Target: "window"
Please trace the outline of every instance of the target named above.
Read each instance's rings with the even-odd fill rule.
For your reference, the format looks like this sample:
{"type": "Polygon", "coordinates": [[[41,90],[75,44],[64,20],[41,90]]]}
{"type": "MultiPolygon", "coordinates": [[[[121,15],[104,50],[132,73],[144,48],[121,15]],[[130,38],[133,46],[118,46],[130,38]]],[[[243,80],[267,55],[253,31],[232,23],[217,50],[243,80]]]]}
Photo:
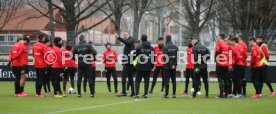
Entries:
{"type": "Polygon", "coordinates": [[[13,36],[8,36],[8,41],[15,41],[15,37],[13,36]]]}
{"type": "Polygon", "coordinates": [[[5,41],[5,36],[0,36],[0,41],[5,41]]]}

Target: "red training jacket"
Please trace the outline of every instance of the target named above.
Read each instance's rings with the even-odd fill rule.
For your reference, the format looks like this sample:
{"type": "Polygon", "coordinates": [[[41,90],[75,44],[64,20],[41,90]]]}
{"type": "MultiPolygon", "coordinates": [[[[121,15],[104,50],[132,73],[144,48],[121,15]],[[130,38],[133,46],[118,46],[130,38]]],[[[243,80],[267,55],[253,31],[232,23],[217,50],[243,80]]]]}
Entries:
{"type": "Polygon", "coordinates": [[[261,56],[262,54],[260,49],[258,45],[256,44],[252,46],[252,52],[250,66],[252,68],[260,67],[261,56]]]}
{"type": "Polygon", "coordinates": [[[96,68],[96,61],[93,61],[93,63],[91,65],[92,68],[96,68]]]}
{"type": "Polygon", "coordinates": [[[116,67],[117,57],[117,52],[114,50],[106,50],[103,52],[103,57],[102,58],[104,65],[105,63],[105,68],[115,68],[116,67]]]}
{"type": "Polygon", "coordinates": [[[44,58],[44,56],[47,52],[48,49],[47,48],[46,44],[44,44],[40,42],[36,42],[33,46],[32,55],[33,53],[34,61],[34,67],[37,68],[46,68],[47,66],[47,64],[44,58]]]}
{"type": "Polygon", "coordinates": [[[228,45],[225,41],[221,40],[217,42],[216,45],[216,50],[215,54],[216,52],[215,56],[216,64],[218,66],[225,66],[225,67],[229,65],[229,49],[230,51],[229,43],[228,45]],[[217,61],[217,56],[219,56],[218,60],[217,61]]]}
{"type": "Polygon", "coordinates": [[[17,67],[21,67],[23,66],[22,59],[23,61],[23,56],[24,46],[23,42],[18,42],[13,45],[11,50],[9,54],[9,58],[12,63],[12,66],[17,67]]]}
{"type": "Polygon", "coordinates": [[[247,59],[248,55],[247,50],[248,50],[247,46],[245,42],[241,42],[240,45],[241,49],[240,47],[242,53],[241,54],[243,57],[243,65],[241,66],[247,66],[247,59]]]}
{"type": "Polygon", "coordinates": [[[163,53],[163,49],[160,49],[159,46],[155,46],[153,47],[154,49],[154,54],[156,54],[155,59],[155,66],[158,67],[163,67],[164,66],[163,53]]]}
{"type": "Polygon", "coordinates": [[[187,53],[187,62],[189,63],[186,64],[186,68],[191,69],[195,68],[194,67],[193,57],[192,52],[193,47],[188,48],[186,49],[187,53]]]}
{"type": "Polygon", "coordinates": [[[28,58],[29,46],[28,45],[24,45],[24,49],[22,54],[23,58],[22,61],[23,65],[28,65],[29,59],[28,58]]]}
{"type": "Polygon", "coordinates": [[[64,48],[60,51],[63,51],[61,52],[65,54],[65,58],[66,58],[64,66],[67,67],[71,67],[76,68],[76,66],[75,61],[70,58],[70,54],[68,53],[72,53],[73,48],[70,50],[66,50],[68,49],[64,48]],[[69,59],[71,60],[68,60],[69,59]]]}
{"type": "Polygon", "coordinates": [[[53,68],[64,68],[64,65],[62,63],[62,58],[63,60],[62,56],[62,52],[60,48],[56,46],[53,46],[53,50],[56,55],[56,60],[53,64],[53,68]]]}
{"type": "Polygon", "coordinates": [[[241,65],[242,67],[243,63],[243,56],[240,54],[242,53],[240,49],[241,48],[240,45],[237,45],[233,46],[232,50],[233,50],[232,54],[233,52],[232,60],[233,58],[233,65],[241,65]]]}

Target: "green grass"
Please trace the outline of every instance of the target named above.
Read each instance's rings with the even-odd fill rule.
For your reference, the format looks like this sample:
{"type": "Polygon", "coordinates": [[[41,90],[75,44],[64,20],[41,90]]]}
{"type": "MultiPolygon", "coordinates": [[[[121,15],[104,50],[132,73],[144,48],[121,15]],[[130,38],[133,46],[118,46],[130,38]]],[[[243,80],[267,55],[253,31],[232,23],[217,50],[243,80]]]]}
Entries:
{"type": "MultiPolygon", "coordinates": [[[[198,97],[197,99],[192,99],[188,96],[177,95],[177,99],[161,99],[162,94],[159,93],[160,87],[160,83],[158,83],[155,89],[154,94],[151,94],[148,99],[141,99],[136,100],[132,98],[126,97],[119,98],[114,95],[116,94],[107,94],[107,90],[106,83],[101,82],[97,82],[96,85],[97,98],[90,98],[88,94],[85,95],[81,98],[77,98],[76,94],[72,95],[68,95],[68,97],[64,98],[55,98],[51,96],[48,96],[44,98],[38,98],[34,97],[35,90],[34,86],[34,82],[27,82],[26,87],[26,92],[30,95],[23,98],[18,98],[13,96],[13,89],[14,87],[12,82],[0,82],[0,114],[36,114],[45,113],[82,114],[90,113],[97,114],[186,114],[235,114],[270,114],[275,113],[276,101],[276,97],[269,97],[269,90],[265,85],[263,97],[260,99],[242,98],[244,99],[216,99],[215,96],[217,96],[218,90],[218,83],[210,83],[210,98],[206,99],[203,95],[198,97]]],[[[248,82],[248,94],[251,95],[254,91],[252,84],[248,82]]],[[[178,83],[178,94],[184,87],[184,83],[178,83]]],[[[203,88],[202,94],[205,93],[203,88]]]]}

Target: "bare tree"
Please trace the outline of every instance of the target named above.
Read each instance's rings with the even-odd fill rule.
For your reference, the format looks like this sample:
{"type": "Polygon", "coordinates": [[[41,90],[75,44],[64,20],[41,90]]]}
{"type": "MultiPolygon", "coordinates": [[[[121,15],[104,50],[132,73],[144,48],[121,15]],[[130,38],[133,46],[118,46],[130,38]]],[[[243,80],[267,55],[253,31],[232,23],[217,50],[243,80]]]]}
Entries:
{"type": "Polygon", "coordinates": [[[271,46],[275,36],[276,36],[276,1],[274,0],[219,0],[218,4],[222,6],[223,6],[217,13],[217,19],[222,23],[226,25],[231,25],[229,26],[233,29],[230,33],[234,34],[241,33],[245,35],[245,39],[251,36],[265,35],[267,39],[266,42],[268,42],[269,46],[271,46]],[[224,12],[226,13],[221,13],[224,12]]]}
{"type": "Polygon", "coordinates": [[[9,22],[16,12],[16,11],[19,6],[21,2],[21,0],[0,0],[0,19],[1,17],[0,24],[0,29],[1,31],[3,27],[9,22]]]}
{"type": "MultiPolygon", "coordinates": [[[[108,10],[112,11],[113,13],[113,15],[114,19],[111,19],[112,21],[115,25],[116,33],[119,34],[121,33],[121,20],[123,15],[129,8],[124,7],[130,4],[126,3],[126,0],[112,0],[112,2],[109,2],[108,6],[108,10]]],[[[118,40],[116,40],[116,44],[119,44],[118,40]]]]}
{"type": "Polygon", "coordinates": [[[215,11],[211,8],[213,8],[214,0],[179,0],[178,4],[174,4],[172,7],[173,11],[177,13],[179,17],[179,19],[181,18],[185,19],[187,23],[188,24],[179,22],[177,23],[181,24],[191,32],[190,37],[194,38],[199,39],[199,35],[201,31],[215,11]],[[181,8],[182,7],[184,8],[181,8]],[[179,9],[180,8],[182,9],[179,9]]]}
{"type": "Polygon", "coordinates": [[[133,29],[133,37],[136,39],[138,39],[139,34],[140,24],[141,20],[146,12],[149,12],[154,10],[161,9],[165,7],[167,7],[171,5],[177,1],[175,0],[131,0],[130,3],[129,7],[133,10],[134,15],[133,22],[134,25],[132,29],[133,29]],[[160,3],[165,3],[163,4],[158,4],[160,3]],[[171,2],[166,2],[169,1],[171,2]]]}
{"type": "Polygon", "coordinates": [[[97,26],[111,17],[113,13],[109,13],[102,9],[104,6],[108,5],[108,3],[112,0],[60,0],[53,2],[55,1],[49,0],[44,0],[47,2],[52,4],[54,8],[54,9],[58,9],[61,13],[65,20],[64,22],[61,22],[49,16],[49,10],[46,14],[30,2],[28,2],[29,5],[41,14],[46,17],[51,18],[57,23],[64,24],[66,28],[67,36],[67,41],[70,43],[75,44],[75,38],[81,33],[91,29],[97,26]],[[78,24],[88,18],[100,12],[101,12],[105,14],[107,16],[106,17],[102,19],[102,20],[90,26],[80,30],[78,30],[78,24]]]}

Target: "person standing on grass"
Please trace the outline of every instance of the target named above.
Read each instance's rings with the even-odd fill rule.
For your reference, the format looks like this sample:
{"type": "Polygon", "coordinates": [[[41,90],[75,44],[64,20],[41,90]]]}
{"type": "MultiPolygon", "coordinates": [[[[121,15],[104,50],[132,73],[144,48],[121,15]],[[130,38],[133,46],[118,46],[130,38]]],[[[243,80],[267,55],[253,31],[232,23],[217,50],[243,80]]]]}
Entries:
{"type": "Polygon", "coordinates": [[[181,94],[188,94],[189,79],[192,78],[193,80],[194,74],[194,65],[192,52],[193,46],[191,42],[192,40],[191,38],[188,42],[188,48],[186,50],[187,54],[187,58],[186,71],[186,77],[185,88],[184,92],[179,93],[181,94]]]}
{"type": "Polygon", "coordinates": [[[13,74],[14,74],[15,78],[14,82],[15,90],[14,96],[19,97],[24,97],[28,95],[24,93],[23,92],[23,87],[21,86],[20,85],[21,76],[24,74],[25,74],[25,69],[23,68],[23,64],[24,65],[22,61],[24,61],[23,55],[25,47],[25,45],[27,45],[29,41],[29,39],[25,37],[22,39],[18,40],[18,42],[13,45],[9,54],[9,61],[10,61],[8,65],[12,64],[11,65],[13,74]]]}
{"type": "Polygon", "coordinates": [[[261,91],[262,93],[263,83],[264,82],[265,82],[269,88],[270,90],[270,95],[271,97],[275,96],[275,92],[269,80],[268,81],[267,69],[269,64],[268,62],[270,57],[269,55],[269,51],[267,45],[262,41],[264,41],[264,37],[262,36],[258,36],[256,39],[256,41],[261,50],[262,54],[261,59],[262,59],[260,64],[262,69],[262,80],[263,82],[261,84],[261,91]]]}
{"type": "Polygon", "coordinates": [[[229,53],[230,47],[225,40],[225,35],[223,34],[219,34],[218,37],[219,37],[219,41],[216,44],[215,60],[216,62],[216,74],[218,78],[220,93],[218,97],[216,98],[227,98],[229,94],[229,79],[230,75],[228,67],[229,65],[229,53]]]}
{"type": "Polygon", "coordinates": [[[233,78],[234,84],[234,90],[233,92],[235,96],[233,97],[236,98],[241,98],[243,97],[242,94],[241,90],[242,86],[242,74],[243,76],[242,70],[243,60],[243,56],[241,54],[244,52],[240,52],[243,50],[240,50],[241,46],[239,44],[238,38],[237,37],[233,37],[229,40],[231,40],[231,44],[233,45],[232,51],[233,49],[232,58],[233,58],[232,65],[234,67],[229,69],[233,70],[234,74],[233,78]]]}
{"type": "Polygon", "coordinates": [[[262,84],[261,75],[261,67],[260,63],[261,59],[261,55],[262,55],[261,51],[259,47],[256,43],[256,39],[255,38],[251,38],[250,37],[249,42],[252,47],[251,50],[252,48],[251,60],[250,64],[252,80],[256,93],[252,95],[251,98],[260,98],[261,96],[261,82],[262,84]]]}
{"type": "MultiPolygon", "coordinates": [[[[43,83],[44,91],[45,93],[49,95],[52,94],[51,91],[50,80],[51,82],[53,72],[52,72],[53,70],[52,65],[54,64],[50,63],[46,63],[48,64],[47,68],[46,72],[47,71],[46,75],[44,79],[44,85],[43,83]]],[[[53,49],[53,45],[51,41],[48,39],[44,42],[46,42],[47,48],[47,53],[52,54],[54,53],[53,49]]],[[[54,60],[54,56],[52,56],[48,58],[45,59],[50,59],[46,61],[54,60]]]]}
{"type": "Polygon", "coordinates": [[[28,94],[24,92],[24,89],[25,83],[27,79],[27,77],[29,73],[29,65],[28,67],[29,60],[28,56],[29,50],[29,46],[30,40],[28,36],[26,35],[24,35],[23,38],[24,39],[26,40],[26,43],[24,43],[24,49],[22,55],[23,56],[22,59],[23,57],[22,61],[24,73],[22,74],[20,82],[20,89],[22,90],[22,94],[28,95],[28,94]]]}
{"type": "Polygon", "coordinates": [[[61,60],[65,58],[62,58],[62,53],[61,49],[63,44],[63,40],[59,37],[55,37],[57,38],[54,38],[54,43],[53,50],[55,55],[55,59],[56,61],[54,62],[52,68],[53,66],[52,82],[52,83],[54,90],[54,97],[60,98],[61,97],[65,97],[66,95],[62,92],[60,84],[63,72],[64,72],[64,65],[61,60]]]}
{"type": "Polygon", "coordinates": [[[45,43],[47,36],[43,34],[40,34],[38,37],[38,41],[33,45],[33,49],[32,52],[34,60],[34,65],[36,72],[37,79],[36,80],[36,96],[39,97],[44,97],[44,94],[41,94],[42,84],[43,86],[45,78],[47,71],[47,63],[45,59],[45,55],[47,55],[47,49],[48,49],[46,44],[45,43]]]}
{"type": "Polygon", "coordinates": [[[118,91],[118,84],[116,70],[117,54],[116,50],[113,50],[111,46],[111,43],[108,43],[105,45],[107,50],[106,49],[103,53],[103,55],[102,59],[105,66],[105,71],[107,80],[108,92],[111,93],[111,85],[110,81],[111,77],[112,76],[114,80],[114,83],[115,93],[119,92],[118,91]]]}
{"type": "Polygon", "coordinates": [[[68,82],[70,77],[71,88],[75,89],[75,81],[74,81],[76,70],[76,65],[74,60],[70,59],[70,55],[72,54],[73,49],[71,45],[67,43],[65,48],[62,49],[62,51],[65,55],[66,60],[63,62],[65,62],[64,67],[65,67],[63,75],[64,76],[63,83],[63,92],[66,93],[67,80],[68,82]]]}
{"type": "Polygon", "coordinates": [[[81,97],[81,87],[82,77],[87,78],[88,82],[89,82],[90,92],[90,97],[95,98],[95,86],[94,81],[95,76],[91,75],[93,74],[93,72],[91,67],[93,62],[96,61],[96,57],[97,53],[96,51],[90,44],[86,43],[85,38],[82,34],[79,38],[80,43],[76,46],[73,49],[73,60],[75,60],[75,56],[77,57],[78,61],[78,76],[77,85],[78,97],[81,97]]]}
{"type": "Polygon", "coordinates": [[[136,77],[135,84],[136,96],[133,98],[139,98],[140,84],[142,80],[143,77],[144,79],[144,93],[143,98],[148,98],[149,83],[150,79],[150,75],[152,68],[153,70],[154,64],[152,58],[153,56],[154,58],[154,50],[153,48],[147,40],[147,36],[146,35],[142,35],[141,39],[142,43],[136,50],[136,57],[138,61],[136,67],[137,74],[136,77]]]}
{"type": "Polygon", "coordinates": [[[246,96],[246,84],[245,73],[247,65],[247,61],[248,53],[247,55],[248,51],[247,44],[243,41],[244,37],[242,34],[238,34],[237,36],[239,41],[239,44],[241,48],[240,49],[242,53],[241,53],[243,61],[242,68],[242,78],[241,76],[242,80],[242,95],[245,96],[246,96]]]}
{"type": "Polygon", "coordinates": [[[164,65],[163,70],[164,68],[165,87],[165,93],[164,98],[169,98],[169,85],[170,79],[171,79],[173,87],[173,98],[176,98],[176,70],[178,63],[178,47],[172,43],[172,40],[170,35],[167,35],[166,38],[166,42],[164,47],[163,48],[163,53],[165,57],[164,58],[164,65]]]}
{"type": "Polygon", "coordinates": [[[164,91],[165,83],[164,77],[163,74],[163,65],[164,67],[163,55],[164,39],[165,38],[162,37],[158,38],[158,45],[153,47],[155,56],[155,62],[153,72],[153,79],[151,88],[149,92],[150,94],[153,93],[153,90],[156,84],[157,79],[159,74],[161,74],[162,80],[161,91],[159,92],[163,92],[164,91]]]}
{"type": "Polygon", "coordinates": [[[125,44],[123,54],[124,54],[124,58],[122,62],[123,62],[123,67],[122,84],[122,93],[121,93],[117,95],[118,97],[127,96],[126,87],[126,79],[128,79],[128,83],[130,84],[131,90],[131,97],[135,96],[134,87],[133,75],[133,71],[134,67],[132,61],[133,63],[133,56],[131,54],[134,52],[135,48],[134,44],[135,40],[134,38],[130,37],[128,32],[124,32],[124,38],[119,37],[118,33],[117,35],[116,33],[114,38],[119,40],[120,41],[125,44]]]}
{"type": "Polygon", "coordinates": [[[192,50],[194,57],[194,64],[195,74],[193,80],[193,84],[194,92],[192,93],[192,97],[195,98],[199,90],[200,84],[200,80],[202,77],[204,85],[206,93],[205,96],[207,99],[209,96],[209,90],[208,77],[208,73],[207,69],[208,67],[207,62],[210,58],[210,52],[208,48],[200,44],[198,40],[194,39],[192,40],[193,50],[192,50]]]}

